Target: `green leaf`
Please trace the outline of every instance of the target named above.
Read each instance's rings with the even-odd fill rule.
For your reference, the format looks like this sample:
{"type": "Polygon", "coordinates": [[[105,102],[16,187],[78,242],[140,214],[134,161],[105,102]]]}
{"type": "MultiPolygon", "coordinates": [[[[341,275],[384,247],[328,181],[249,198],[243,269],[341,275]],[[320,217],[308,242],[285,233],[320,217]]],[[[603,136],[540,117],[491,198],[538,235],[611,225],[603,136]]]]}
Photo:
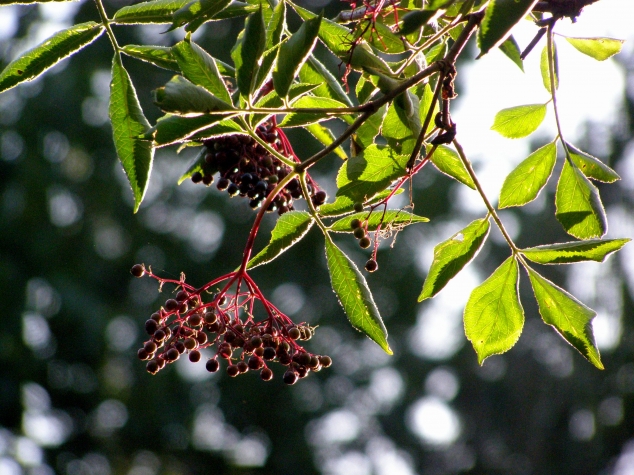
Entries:
{"type": "Polygon", "coordinates": [[[232,101],[225,82],[219,72],[215,59],[204,50],[196,44],[187,39],[178,43],[172,47],[172,52],[178,63],[184,77],[196,85],[202,87],[219,99],[224,102],[230,107],[232,101]]]}
{"type": "MultiPolygon", "coordinates": [[[[552,93],[551,88],[550,77],[549,72],[548,49],[548,44],[543,49],[541,54],[540,61],[540,68],[543,84],[546,89],[549,93],[552,93]]],[[[558,75],[559,77],[558,58],[557,51],[555,43],[553,42],[554,75],[555,89],[558,89],[558,75]]]]}
{"type": "MultiPolygon", "coordinates": [[[[194,173],[198,172],[205,176],[205,168],[209,169],[209,165],[205,163],[205,158],[207,154],[207,150],[206,147],[200,147],[199,153],[196,157],[192,162],[185,173],[180,177],[178,181],[178,185],[182,184],[186,180],[190,178],[194,173]]],[[[212,171],[214,173],[219,170],[216,169],[212,171]]]]}
{"type": "Polygon", "coordinates": [[[374,96],[379,90],[375,83],[374,84],[373,79],[379,79],[375,76],[371,76],[364,72],[360,77],[355,88],[355,94],[360,104],[364,104],[374,96]]]}
{"type": "Polygon", "coordinates": [[[519,278],[519,266],[512,255],[501,265],[479,286],[472,291],[464,311],[464,322],[466,336],[471,342],[478,356],[478,361],[481,365],[487,357],[504,353],[513,347],[521,335],[524,323],[524,312],[519,300],[518,290],[519,278]]]}
{"type": "Polygon", "coordinates": [[[567,233],[579,239],[597,238],[603,236],[607,230],[607,221],[597,188],[589,181],[577,167],[566,160],[564,164],[558,184],[555,199],[557,220],[561,223],[567,233]]]}
{"type": "Polygon", "coordinates": [[[171,48],[158,46],[132,45],[126,45],[120,50],[127,55],[152,64],[158,67],[180,73],[181,71],[177,61],[172,54],[171,48]]]}
{"type": "Polygon", "coordinates": [[[544,119],[546,114],[546,104],[533,104],[518,106],[501,110],[496,115],[491,129],[499,133],[506,138],[519,138],[527,136],[534,132],[539,126],[544,119]]]}
{"type": "Polygon", "coordinates": [[[266,48],[267,50],[280,43],[282,39],[282,35],[286,27],[286,4],[284,1],[280,1],[275,8],[266,29],[266,48]]]}
{"type": "Polygon", "coordinates": [[[261,8],[247,18],[243,37],[239,41],[239,45],[235,52],[232,56],[236,65],[236,77],[238,86],[240,93],[243,97],[249,97],[253,91],[252,87],[256,77],[258,68],[258,63],[262,56],[266,45],[266,35],[261,8]]]}
{"type": "Polygon", "coordinates": [[[0,92],[10,89],[23,82],[33,80],[63,59],[75,53],[94,41],[103,33],[104,29],[102,25],[95,22],[86,22],[58,32],[34,48],[24,53],[8,64],[0,74],[0,92]]]}
{"type": "Polygon", "coordinates": [[[540,148],[534,152],[525,159],[507,176],[501,189],[498,208],[500,209],[515,206],[522,206],[536,199],[540,192],[546,184],[551,175],[555,165],[557,156],[557,149],[554,141],[540,148]]]}
{"type": "Polygon", "coordinates": [[[481,51],[479,57],[481,57],[493,48],[502,44],[510,34],[513,27],[529,13],[538,0],[491,0],[485,11],[485,15],[478,33],[478,45],[481,51]]]}
{"type": "MultiPolygon", "coordinates": [[[[260,5],[246,3],[236,0],[232,0],[230,4],[224,9],[212,17],[211,20],[217,20],[230,19],[238,17],[245,16],[258,10],[260,5]]],[[[189,26],[185,28],[188,30],[189,26]]]]}
{"type": "Polygon", "coordinates": [[[248,262],[247,268],[253,268],[268,263],[276,258],[304,237],[315,222],[308,212],[300,211],[292,211],[284,214],[278,219],[272,232],[270,241],[267,246],[248,262]]]}
{"type": "MultiPolygon", "coordinates": [[[[346,196],[338,196],[333,203],[327,203],[321,206],[318,213],[323,217],[334,217],[343,215],[352,212],[354,209],[355,201],[346,196]]],[[[367,205],[376,204],[388,196],[393,191],[388,189],[378,193],[363,204],[367,205]]],[[[405,191],[401,188],[394,192],[394,195],[398,195],[405,191]]]]}
{"type": "Polygon", "coordinates": [[[276,91],[281,98],[286,96],[294,79],[298,74],[301,68],[312,51],[316,43],[322,17],[320,16],[303,22],[300,28],[285,42],[280,47],[278,53],[276,66],[273,72],[273,83],[276,91]]]}
{"type": "Polygon", "coordinates": [[[451,177],[473,189],[476,189],[475,183],[469,174],[458,154],[452,149],[441,144],[430,158],[431,161],[439,171],[451,177]]]}
{"type": "MultiPolygon", "coordinates": [[[[414,106],[403,100],[405,107],[403,107],[395,100],[389,106],[382,125],[381,130],[382,136],[388,139],[401,140],[408,138],[415,137],[420,133],[421,126],[418,105],[414,106]]],[[[407,98],[411,97],[408,94],[407,98]]]]}
{"type": "Polygon", "coordinates": [[[363,202],[383,190],[398,178],[404,176],[406,172],[405,167],[410,156],[396,154],[392,148],[384,146],[371,145],[358,155],[345,162],[338,172],[337,181],[338,190],[336,196],[346,196],[354,202],[363,202]]]}
{"type": "Polygon", "coordinates": [[[302,67],[299,74],[300,80],[305,83],[320,84],[313,92],[315,96],[326,97],[339,101],[351,107],[354,105],[341,86],[339,82],[330,72],[327,68],[314,57],[310,56],[308,60],[302,67]]]}
{"type": "Polygon", "coordinates": [[[511,35],[499,46],[500,50],[524,72],[523,61],[521,58],[521,53],[518,45],[516,41],[512,35],[511,35]]]}
{"type": "Polygon", "coordinates": [[[624,41],[616,39],[603,37],[583,38],[576,38],[566,37],[566,40],[579,51],[599,61],[603,61],[620,52],[624,41]]]}
{"type": "MultiPolygon", "coordinates": [[[[306,130],[318,140],[321,144],[328,146],[334,142],[335,138],[334,134],[328,128],[318,123],[317,123],[306,126],[306,130]]],[[[341,147],[337,147],[333,152],[343,160],[347,160],[349,158],[345,152],[341,147]]]]}
{"type": "MultiPolygon", "coordinates": [[[[326,113],[302,112],[288,113],[279,125],[281,127],[294,127],[303,126],[331,119],[335,117],[326,113]]],[[[329,98],[310,96],[304,96],[293,103],[293,108],[346,108],[346,105],[338,101],[329,98]]]]}
{"type": "Polygon", "coordinates": [[[231,0],[193,0],[179,9],[173,14],[172,23],[168,31],[187,25],[186,30],[189,32],[193,32],[202,24],[211,19],[229,5],[231,0]]]}
{"type": "Polygon", "coordinates": [[[367,218],[367,231],[375,231],[381,223],[381,230],[400,229],[410,224],[425,222],[429,222],[428,218],[420,216],[401,210],[387,210],[384,212],[379,210],[371,213],[368,219],[368,212],[362,212],[353,214],[340,219],[331,225],[330,230],[334,232],[353,232],[351,225],[352,219],[358,219],[364,222],[367,218]]]}
{"type": "Polygon", "coordinates": [[[593,337],[591,321],[596,316],[595,312],[580,302],[567,292],[541,276],[532,269],[527,268],[532,287],[539,306],[539,311],[545,323],[554,327],[562,337],[576,349],[597,368],[604,369],[601,361],[599,352],[593,337]]]}
{"type": "Polygon", "coordinates": [[[150,141],[138,138],[149,130],[150,126],[142,111],[133,85],[127,72],[122,65],[120,55],[115,53],[112,68],[112,80],[110,86],[110,96],[109,115],[112,126],[115,146],[118,156],[130,183],[135,201],[134,212],[136,213],[142,201],[148,186],[152,165],[154,150],[150,141]]]}
{"type": "Polygon", "coordinates": [[[388,107],[384,104],[380,109],[369,117],[357,130],[354,136],[354,140],[361,150],[366,148],[373,144],[375,138],[379,133],[382,124],[388,107]]]}
{"type": "Polygon", "coordinates": [[[221,129],[223,133],[243,131],[239,125],[225,115],[214,115],[208,114],[190,117],[168,114],[158,120],[150,135],[157,147],[161,147],[181,142],[193,136],[198,133],[211,128],[216,134],[221,129]]]}
{"type": "Polygon", "coordinates": [[[561,264],[585,261],[592,261],[603,262],[608,255],[621,249],[621,248],[632,239],[614,239],[610,240],[589,240],[578,242],[570,242],[539,246],[520,250],[527,259],[540,264],[561,264]]]}
{"type": "Polygon", "coordinates": [[[474,221],[447,240],[435,246],[434,251],[434,258],[426,279],[421,293],[418,298],[419,302],[432,297],[439,293],[450,280],[454,277],[476,256],[487,237],[490,229],[489,221],[485,218],[474,221]]]}
{"type": "Polygon", "coordinates": [[[389,54],[400,54],[406,51],[405,45],[398,35],[394,34],[389,26],[383,24],[380,17],[378,17],[374,24],[375,31],[371,28],[366,29],[363,37],[367,42],[380,51],[389,54]]]}
{"type": "Polygon", "coordinates": [[[340,302],[352,326],[365,334],[374,341],[387,353],[391,355],[392,351],[387,341],[387,332],[364,277],[353,262],[327,237],[326,242],[326,256],[332,287],[340,302]]]}
{"type": "Polygon", "coordinates": [[[195,85],[181,76],[175,76],[164,86],[154,91],[155,97],[155,104],[165,112],[174,113],[181,115],[195,115],[204,114],[216,111],[223,111],[232,109],[232,106],[214,96],[205,89],[195,85]]]}
{"type": "Polygon", "coordinates": [[[253,91],[258,91],[263,86],[264,82],[269,80],[271,76],[271,71],[273,68],[280,46],[279,44],[274,46],[269,50],[264,53],[260,62],[260,66],[258,67],[254,82],[252,87],[253,91]]]}
{"type": "Polygon", "coordinates": [[[601,182],[612,183],[620,179],[620,176],[615,171],[595,157],[578,149],[569,143],[566,143],[571,159],[583,174],[587,177],[601,182]]]}
{"type": "Polygon", "coordinates": [[[15,4],[22,5],[39,3],[64,2],[72,2],[78,0],[0,0],[0,6],[11,5],[17,5],[15,4]]]}
{"type": "Polygon", "coordinates": [[[231,119],[226,119],[221,121],[209,128],[202,129],[189,137],[189,140],[193,142],[202,142],[209,139],[229,135],[249,135],[244,130],[231,119]]]}
{"type": "Polygon", "coordinates": [[[415,10],[404,15],[399,28],[399,34],[404,36],[419,30],[423,26],[427,24],[436,14],[436,11],[432,10],[415,10]]]}
{"type": "Polygon", "coordinates": [[[172,15],[178,10],[189,3],[192,0],[154,0],[124,7],[117,11],[114,16],[113,21],[119,24],[143,24],[148,23],[159,24],[172,22],[172,15]]]}

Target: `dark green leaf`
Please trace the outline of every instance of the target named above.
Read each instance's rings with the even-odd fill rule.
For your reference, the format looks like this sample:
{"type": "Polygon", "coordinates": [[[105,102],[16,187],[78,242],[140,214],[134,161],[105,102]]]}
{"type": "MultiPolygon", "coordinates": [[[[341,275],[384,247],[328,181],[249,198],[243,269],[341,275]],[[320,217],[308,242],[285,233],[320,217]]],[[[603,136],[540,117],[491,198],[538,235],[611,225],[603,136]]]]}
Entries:
{"type": "Polygon", "coordinates": [[[417,10],[406,13],[403,17],[402,21],[400,25],[399,32],[402,35],[407,35],[414,32],[419,30],[423,26],[427,24],[436,14],[436,11],[432,10],[417,10]]]}
{"type": "Polygon", "coordinates": [[[557,156],[557,151],[556,144],[553,142],[542,147],[534,152],[517,166],[506,178],[503,185],[500,193],[499,206],[500,209],[513,206],[522,206],[536,199],[540,192],[546,184],[551,175],[555,165],[557,156]]]}
{"type": "Polygon", "coordinates": [[[379,90],[375,83],[371,79],[377,79],[376,76],[370,76],[366,73],[363,73],[359,79],[355,88],[355,94],[360,104],[364,104],[376,94],[379,90]]]}
{"type": "Polygon", "coordinates": [[[243,131],[233,120],[228,119],[226,115],[213,115],[207,114],[191,117],[186,117],[168,114],[158,120],[150,135],[157,147],[161,147],[181,142],[204,130],[211,128],[217,130],[216,126],[226,132],[231,131],[243,131]]]}
{"type": "Polygon", "coordinates": [[[512,35],[511,35],[499,46],[500,50],[510,59],[524,72],[523,61],[520,56],[521,54],[519,47],[516,41],[512,35]]]}
{"type": "Polygon", "coordinates": [[[10,5],[23,4],[37,4],[41,3],[62,2],[73,2],[78,0],[0,0],[0,6],[10,5]]]}
{"type": "Polygon", "coordinates": [[[473,189],[476,189],[475,183],[469,174],[458,154],[452,149],[444,145],[440,145],[431,157],[430,160],[438,170],[473,189]]]}
{"type": "MultiPolygon", "coordinates": [[[[346,196],[338,196],[333,203],[327,203],[321,206],[319,212],[322,217],[334,217],[344,215],[353,211],[355,203],[352,199],[346,196]]],[[[378,193],[370,199],[365,202],[366,205],[376,204],[388,196],[393,191],[388,189],[378,193]]],[[[399,195],[405,190],[401,188],[394,192],[394,195],[399,195]]]]}
{"type": "Polygon", "coordinates": [[[603,369],[599,352],[593,337],[591,321],[596,316],[595,312],[580,302],[567,292],[541,276],[533,270],[528,268],[529,277],[539,307],[539,311],[545,323],[554,327],[563,338],[575,348],[587,359],[599,369],[603,369]]]}
{"type": "Polygon", "coordinates": [[[154,150],[150,141],[138,138],[149,130],[150,126],[144,115],[139,103],[134,87],[127,72],[122,65],[119,54],[115,54],[112,67],[112,80],[110,86],[110,96],[109,115],[112,126],[114,142],[119,159],[125,171],[132,189],[135,202],[134,211],[136,213],[142,201],[148,186],[152,165],[154,150]]]}
{"type": "Polygon", "coordinates": [[[226,103],[228,108],[232,104],[231,97],[217,67],[215,59],[204,50],[194,43],[186,39],[178,43],[172,47],[172,53],[177,60],[184,77],[196,85],[202,87],[219,99],[226,103]]]}
{"type": "Polygon", "coordinates": [[[404,176],[406,172],[405,167],[410,156],[396,154],[392,148],[384,146],[371,145],[358,155],[346,161],[340,169],[337,176],[337,185],[339,189],[336,196],[346,196],[355,202],[363,202],[383,190],[398,178],[404,176]]]}
{"type": "Polygon", "coordinates": [[[173,14],[192,0],[154,0],[124,7],[117,11],[113,17],[113,21],[119,24],[143,24],[150,23],[154,24],[171,23],[173,14]]]}
{"type": "Polygon", "coordinates": [[[524,313],[518,296],[519,270],[517,262],[512,255],[492,273],[490,277],[472,291],[464,311],[464,322],[466,336],[471,342],[478,356],[478,361],[481,365],[487,357],[504,353],[513,347],[518,340],[522,332],[524,321],[524,313]]]}
{"type": "MultiPolygon", "coordinates": [[[[328,128],[318,123],[317,123],[306,126],[306,130],[318,140],[321,144],[328,146],[334,142],[335,138],[334,134],[328,128]]],[[[337,147],[333,152],[343,160],[347,160],[349,158],[345,152],[341,147],[337,147]]]]}
{"type": "Polygon", "coordinates": [[[352,326],[365,334],[374,341],[388,354],[393,354],[387,341],[387,332],[364,277],[353,262],[327,237],[326,242],[326,251],[327,261],[332,287],[340,302],[352,326]]]}
{"type": "Polygon", "coordinates": [[[501,110],[496,115],[491,129],[508,138],[521,138],[529,135],[537,129],[544,119],[546,114],[546,104],[533,104],[529,105],[518,106],[501,110]]]}
{"type": "Polygon", "coordinates": [[[490,227],[488,219],[480,219],[474,221],[447,240],[435,246],[434,251],[434,258],[421,293],[418,298],[419,302],[432,297],[442,290],[449,281],[454,277],[476,256],[488,235],[490,227]]]}
{"type": "Polygon", "coordinates": [[[607,221],[597,188],[589,181],[577,167],[566,160],[563,167],[557,188],[555,200],[556,208],[556,217],[568,234],[580,239],[598,238],[604,235],[607,230],[607,221]]]}
{"type": "Polygon", "coordinates": [[[232,106],[214,96],[205,89],[195,85],[181,76],[174,76],[165,86],[154,91],[155,95],[155,104],[165,112],[174,113],[181,115],[193,115],[204,114],[216,111],[223,111],[232,109],[232,106]]]}
{"type": "Polygon", "coordinates": [[[282,39],[282,35],[286,27],[286,4],[284,1],[280,1],[275,8],[266,28],[266,48],[267,50],[280,43],[282,39]]]}
{"type": "Polygon", "coordinates": [[[539,246],[520,250],[522,254],[531,261],[541,264],[561,264],[585,261],[592,261],[603,262],[608,255],[621,249],[621,248],[632,239],[615,239],[611,240],[589,240],[577,242],[560,243],[556,244],[539,246]]]}
{"type": "Polygon", "coordinates": [[[448,46],[447,42],[443,41],[427,50],[425,54],[425,58],[428,64],[430,64],[443,58],[447,52],[448,46]]]}
{"type": "Polygon", "coordinates": [[[478,45],[481,51],[480,56],[484,55],[491,49],[503,43],[510,34],[512,28],[528,14],[538,0],[491,0],[485,11],[485,15],[478,33],[478,45]]]}
{"type": "Polygon", "coordinates": [[[282,215],[277,221],[275,226],[271,234],[271,238],[269,244],[248,262],[247,268],[253,268],[271,261],[287,250],[302,239],[315,222],[308,212],[300,211],[292,211],[282,215]]]}
{"type": "Polygon", "coordinates": [[[127,45],[122,48],[122,52],[129,56],[133,57],[152,64],[161,68],[166,69],[180,73],[181,71],[177,61],[172,54],[171,48],[158,46],[132,45],[127,45]]]}
{"type": "Polygon", "coordinates": [[[322,18],[320,16],[304,22],[296,33],[280,46],[277,59],[277,63],[273,73],[273,81],[275,89],[280,97],[285,97],[289,90],[291,84],[315,46],[320,25],[322,18]]]}
{"type": "Polygon", "coordinates": [[[225,119],[212,126],[213,127],[203,129],[197,132],[189,138],[191,141],[200,142],[213,138],[229,135],[248,135],[244,130],[231,119],[225,119]]]}
{"type": "MultiPolygon", "coordinates": [[[[547,91],[551,93],[551,88],[549,68],[548,53],[548,46],[546,45],[543,49],[541,54],[540,61],[540,68],[543,84],[547,91]]],[[[557,50],[554,41],[553,43],[554,77],[555,89],[558,89],[558,79],[559,75],[557,50]]]]}
{"type": "Polygon", "coordinates": [[[94,41],[102,34],[104,30],[102,25],[95,22],[86,22],[58,32],[36,47],[24,53],[10,63],[6,67],[0,74],[0,92],[7,90],[23,82],[33,80],[63,59],[73,54],[94,41]]]}
{"type": "Polygon", "coordinates": [[[231,0],[193,0],[175,12],[172,17],[173,21],[168,31],[187,25],[187,31],[192,32],[205,22],[211,19],[229,5],[231,0]]]}
{"type": "Polygon", "coordinates": [[[264,53],[260,62],[260,66],[257,68],[257,72],[253,86],[253,91],[257,91],[261,88],[265,81],[269,80],[271,76],[271,72],[273,68],[278,52],[280,45],[278,44],[273,47],[269,50],[264,53]]]}
{"type": "Polygon", "coordinates": [[[200,151],[187,170],[178,180],[178,185],[182,184],[185,180],[190,178],[193,174],[198,172],[204,175],[206,171],[215,173],[218,169],[209,170],[209,165],[205,161],[205,156],[207,155],[207,151],[206,147],[200,147],[200,151]]]}
{"type": "MultiPolygon", "coordinates": [[[[300,112],[287,114],[279,125],[281,127],[297,127],[319,122],[333,118],[334,117],[326,113],[300,112]]],[[[293,103],[293,108],[326,108],[330,109],[341,108],[346,108],[346,105],[338,101],[329,98],[310,96],[304,96],[293,103]]]]}
{"type": "Polygon", "coordinates": [[[252,87],[256,77],[258,68],[258,63],[262,56],[266,45],[266,36],[262,13],[261,9],[248,16],[243,37],[238,40],[239,44],[232,56],[236,65],[237,82],[240,93],[244,98],[249,97],[253,91],[252,87]]]}
{"type": "Polygon", "coordinates": [[[393,33],[390,27],[381,22],[381,18],[379,16],[374,24],[374,31],[371,27],[365,31],[363,38],[376,49],[387,54],[399,54],[405,52],[406,48],[404,43],[400,38],[400,37],[393,33]]]}
{"type": "Polygon", "coordinates": [[[624,41],[616,39],[602,37],[586,38],[572,38],[566,37],[566,40],[579,51],[599,61],[603,61],[620,52],[624,41]]]}
{"type": "Polygon", "coordinates": [[[313,91],[314,95],[321,97],[326,97],[337,100],[351,107],[353,106],[352,102],[348,96],[343,90],[339,82],[327,69],[327,68],[314,57],[310,56],[308,60],[301,69],[299,75],[301,81],[305,83],[319,84],[319,87],[313,91]]]}
{"type": "Polygon", "coordinates": [[[362,212],[353,214],[340,219],[331,225],[330,230],[334,232],[353,232],[351,225],[352,219],[358,219],[364,222],[367,218],[367,231],[375,231],[381,223],[381,230],[400,229],[407,225],[422,222],[427,222],[430,220],[424,217],[415,215],[411,213],[401,210],[386,210],[384,214],[382,210],[378,210],[371,213],[368,219],[368,212],[362,212]]]}
{"type": "MultiPolygon", "coordinates": [[[[245,3],[240,1],[232,0],[230,4],[224,9],[218,13],[213,16],[212,20],[218,20],[229,19],[238,17],[245,16],[258,10],[260,5],[245,3]]],[[[186,31],[187,29],[190,27],[186,27],[186,31]]]]}
{"type": "Polygon", "coordinates": [[[586,177],[603,182],[612,183],[620,179],[620,176],[612,169],[597,158],[578,149],[569,143],[566,143],[568,149],[570,153],[570,157],[575,164],[586,177]]]}

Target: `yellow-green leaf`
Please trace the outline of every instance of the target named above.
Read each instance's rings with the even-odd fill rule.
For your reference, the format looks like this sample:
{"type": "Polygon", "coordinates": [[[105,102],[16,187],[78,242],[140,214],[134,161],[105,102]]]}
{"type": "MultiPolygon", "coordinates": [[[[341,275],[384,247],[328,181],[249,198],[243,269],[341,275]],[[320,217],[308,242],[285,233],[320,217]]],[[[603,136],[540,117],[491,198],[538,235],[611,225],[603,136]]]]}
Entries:
{"type": "Polygon", "coordinates": [[[381,230],[398,229],[411,224],[430,221],[427,217],[418,216],[402,210],[387,210],[384,212],[380,209],[371,213],[368,218],[368,212],[361,212],[350,215],[340,219],[331,225],[330,230],[334,232],[353,232],[351,225],[352,220],[357,219],[361,221],[367,221],[367,231],[375,231],[381,223],[381,230]]]}
{"type": "Polygon", "coordinates": [[[608,255],[619,250],[632,239],[627,238],[625,239],[599,240],[590,240],[539,246],[530,248],[522,249],[521,252],[527,259],[540,264],[562,264],[589,261],[603,262],[608,255]]]}
{"type": "Polygon", "coordinates": [[[620,52],[624,41],[622,40],[604,37],[582,38],[576,38],[566,37],[566,40],[579,51],[599,61],[603,61],[620,52]]]}
{"type": "Polygon", "coordinates": [[[526,105],[518,106],[501,110],[496,115],[491,129],[499,133],[506,138],[521,138],[529,135],[537,129],[544,119],[546,114],[546,104],[532,104],[526,105]]]}

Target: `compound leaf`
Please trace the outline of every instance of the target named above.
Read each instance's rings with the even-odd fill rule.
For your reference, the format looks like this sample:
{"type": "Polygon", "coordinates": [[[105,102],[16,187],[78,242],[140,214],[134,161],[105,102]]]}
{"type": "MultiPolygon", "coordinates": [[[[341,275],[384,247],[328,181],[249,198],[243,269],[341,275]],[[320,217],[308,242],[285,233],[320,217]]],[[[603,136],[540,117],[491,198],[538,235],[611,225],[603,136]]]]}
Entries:
{"type": "Polygon", "coordinates": [[[475,183],[469,174],[458,154],[452,149],[441,144],[432,155],[430,159],[434,166],[441,172],[451,177],[473,189],[476,189],[475,183]]]}
{"type": "Polygon", "coordinates": [[[267,246],[248,262],[247,268],[253,268],[268,263],[276,258],[295,244],[305,236],[314,223],[313,219],[308,212],[300,211],[291,211],[284,214],[278,219],[272,232],[270,241],[267,246]]]}
{"type": "Polygon", "coordinates": [[[564,164],[558,184],[555,199],[557,220],[561,223],[567,233],[579,239],[589,239],[603,236],[607,230],[607,221],[604,208],[601,202],[598,190],[583,174],[575,165],[566,160],[564,164]]]}
{"type": "Polygon", "coordinates": [[[570,158],[584,175],[595,180],[603,182],[612,183],[620,179],[620,177],[613,169],[606,165],[597,158],[587,153],[580,150],[568,143],[566,143],[568,149],[570,153],[570,158]]]}
{"type": "Polygon", "coordinates": [[[432,297],[439,293],[450,280],[454,277],[477,255],[488,235],[490,227],[489,220],[485,218],[476,220],[447,240],[436,245],[434,249],[434,258],[426,279],[421,293],[418,298],[419,302],[432,297]]]}
{"type": "Polygon", "coordinates": [[[491,129],[499,133],[506,138],[521,138],[529,135],[537,129],[544,119],[546,114],[546,104],[532,104],[526,105],[518,106],[501,110],[496,115],[491,129]]]}
{"type": "Polygon", "coordinates": [[[610,240],[589,240],[577,242],[570,242],[539,246],[520,250],[527,259],[540,264],[561,264],[588,261],[592,261],[603,262],[608,255],[621,249],[621,248],[632,239],[614,239],[610,240]]]}
{"type": "Polygon", "coordinates": [[[353,232],[351,225],[352,220],[357,219],[364,222],[367,218],[367,231],[375,231],[381,223],[381,230],[387,230],[397,228],[401,228],[410,224],[429,221],[427,217],[418,216],[402,210],[386,210],[385,213],[379,210],[371,213],[368,219],[368,212],[361,212],[350,215],[340,219],[331,225],[330,230],[334,232],[353,232]]]}
{"type": "Polygon", "coordinates": [[[355,144],[359,146],[360,149],[365,149],[374,143],[374,140],[379,133],[382,124],[388,107],[384,104],[380,109],[369,117],[357,130],[353,138],[354,138],[355,144]]]}
{"type": "Polygon", "coordinates": [[[574,38],[566,37],[566,40],[579,51],[599,61],[603,61],[620,52],[624,41],[616,39],[603,37],[585,38],[574,38]]]}
{"type": "Polygon", "coordinates": [[[130,183],[135,201],[134,212],[137,212],[148,186],[152,165],[154,150],[150,141],[138,138],[150,129],[150,125],[144,115],[140,105],[133,85],[127,72],[122,65],[120,55],[115,53],[112,68],[112,80],[110,86],[110,94],[109,115],[112,126],[115,146],[119,158],[130,183]]]}
{"type": "Polygon", "coordinates": [[[480,28],[478,32],[478,45],[481,51],[479,57],[485,54],[491,49],[503,43],[509,35],[513,27],[526,16],[537,2],[539,0],[491,0],[487,8],[480,28]]]}
{"type": "Polygon", "coordinates": [[[95,22],[86,22],[58,32],[34,48],[24,53],[10,63],[6,67],[0,74],[0,92],[10,89],[23,82],[33,80],[63,59],[75,53],[94,41],[103,33],[104,29],[102,25],[95,22]]]}
{"type": "Polygon", "coordinates": [[[500,193],[499,206],[500,209],[514,206],[522,206],[536,199],[540,192],[546,184],[551,175],[555,165],[557,156],[556,144],[554,142],[541,147],[524,160],[506,177],[500,193]]]}
{"type": "Polygon", "coordinates": [[[392,351],[387,341],[387,332],[364,277],[353,262],[327,237],[326,242],[326,256],[332,287],[350,322],[354,328],[362,332],[378,344],[387,353],[391,355],[392,351]]]}
{"type": "Polygon", "coordinates": [[[479,286],[472,291],[464,311],[464,322],[466,336],[471,342],[478,356],[478,361],[481,365],[485,359],[492,355],[504,353],[514,346],[521,334],[524,322],[524,312],[519,300],[518,290],[519,278],[519,267],[515,259],[512,255],[501,265],[479,286]]]}
{"type": "Polygon", "coordinates": [[[173,20],[172,15],[178,10],[188,4],[192,0],[154,0],[124,7],[117,11],[113,17],[113,21],[119,24],[144,24],[149,23],[154,24],[171,23],[173,20]]]}
{"type": "Polygon", "coordinates": [[[152,64],[158,67],[180,73],[181,70],[177,61],[172,53],[172,49],[168,47],[156,46],[134,45],[126,45],[121,48],[121,51],[127,55],[152,64]]]}
{"type": "Polygon", "coordinates": [[[600,357],[599,351],[594,340],[591,323],[592,319],[596,316],[595,312],[580,302],[567,292],[529,268],[527,268],[533,291],[537,300],[540,313],[544,322],[554,327],[560,335],[596,367],[604,370],[600,357]]]}
{"type": "Polygon", "coordinates": [[[267,50],[280,43],[282,39],[282,35],[286,27],[286,3],[282,1],[278,3],[273,12],[266,28],[266,48],[267,50]]]}

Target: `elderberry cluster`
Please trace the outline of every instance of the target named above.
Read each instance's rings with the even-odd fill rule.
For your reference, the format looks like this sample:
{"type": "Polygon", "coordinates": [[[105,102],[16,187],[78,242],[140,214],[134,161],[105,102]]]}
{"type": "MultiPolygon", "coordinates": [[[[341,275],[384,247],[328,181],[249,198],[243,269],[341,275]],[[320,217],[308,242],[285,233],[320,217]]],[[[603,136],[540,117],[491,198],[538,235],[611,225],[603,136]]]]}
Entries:
{"type": "MultiPolygon", "coordinates": [[[[287,176],[292,170],[253,138],[245,135],[231,135],[211,139],[204,142],[207,151],[205,155],[202,171],[194,173],[190,179],[195,183],[202,183],[209,185],[214,182],[213,175],[218,172],[217,188],[222,191],[226,190],[231,197],[237,196],[248,197],[250,207],[256,210],[273,190],[278,182],[287,176]]],[[[278,129],[273,121],[268,121],[259,126],[256,130],[258,137],[269,144],[277,152],[294,160],[294,155],[282,130],[278,129]]],[[[293,209],[293,201],[302,197],[301,185],[297,179],[292,179],[267,207],[268,212],[276,211],[281,215],[293,209]]],[[[318,206],[322,205],[327,197],[326,193],[318,188],[315,182],[309,179],[307,186],[313,205],[318,206]]]]}
{"type": "MultiPolygon", "coordinates": [[[[360,247],[364,249],[370,247],[371,241],[368,235],[367,228],[368,222],[356,218],[351,221],[350,225],[353,232],[354,237],[358,239],[360,247]]],[[[365,269],[369,272],[375,272],[378,268],[378,264],[375,258],[373,257],[366,262],[365,269]]],[[[360,213],[363,209],[362,204],[356,202],[354,210],[360,213]]]]}
{"type": "MultiPolygon", "coordinates": [[[[201,361],[201,350],[216,345],[215,355],[206,362],[206,368],[210,373],[220,370],[220,361],[225,360],[227,374],[232,377],[251,371],[260,371],[260,378],[265,381],[273,379],[273,372],[268,365],[273,361],[287,367],[282,379],[287,384],[292,385],[312,371],[317,372],[332,365],[330,356],[312,354],[297,343],[308,340],[313,336],[314,328],[305,323],[296,325],[271,305],[266,319],[257,323],[249,312],[244,312],[245,307],[249,308],[256,297],[248,293],[226,294],[212,294],[210,302],[204,303],[201,297],[202,291],[184,286],[144,323],[149,338],[138,351],[138,358],[147,362],[146,369],[150,374],[156,374],[168,364],[176,361],[185,354],[192,363],[201,361]],[[247,313],[246,318],[240,316],[247,313]]],[[[142,265],[137,263],[130,272],[137,278],[147,274],[163,283],[162,279],[155,276],[142,265]]]]}

